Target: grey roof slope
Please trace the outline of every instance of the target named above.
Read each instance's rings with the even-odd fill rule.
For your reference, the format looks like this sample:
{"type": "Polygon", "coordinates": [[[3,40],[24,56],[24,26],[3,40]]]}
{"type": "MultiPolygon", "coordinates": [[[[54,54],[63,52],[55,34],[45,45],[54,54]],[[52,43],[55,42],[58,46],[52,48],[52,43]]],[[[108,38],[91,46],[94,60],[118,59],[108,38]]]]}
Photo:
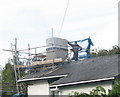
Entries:
{"type": "MultiPolygon", "coordinates": [[[[67,73],[69,70],[69,74],[68,77],[65,77],[53,83],[52,84],[52,85],[63,84],[67,83],[76,82],[84,81],[93,80],[105,78],[108,78],[116,76],[118,73],[118,57],[117,55],[114,55],[110,56],[106,56],[90,59],[88,59],[83,61],[73,62],[68,65],[71,65],[71,67],[67,68],[69,67],[64,67],[68,69],[62,69],[62,71],[67,73]]],[[[53,73],[57,74],[55,73],[59,72],[61,71],[59,71],[57,71],[53,73]]]]}
{"type": "Polygon", "coordinates": [[[98,79],[107,78],[113,77],[118,74],[118,61],[120,61],[120,58],[119,60],[118,55],[111,55],[109,56],[105,56],[99,57],[88,59],[77,61],[72,61],[72,62],[61,65],[54,69],[46,70],[43,72],[38,72],[34,74],[32,74],[25,78],[24,79],[36,78],[52,76],[60,75],[64,74],[68,74],[68,76],[66,77],[64,77],[60,79],[59,80],[52,83],[51,84],[51,85],[66,84],[64,83],[78,82],[83,81],[94,80],[98,79]]]}

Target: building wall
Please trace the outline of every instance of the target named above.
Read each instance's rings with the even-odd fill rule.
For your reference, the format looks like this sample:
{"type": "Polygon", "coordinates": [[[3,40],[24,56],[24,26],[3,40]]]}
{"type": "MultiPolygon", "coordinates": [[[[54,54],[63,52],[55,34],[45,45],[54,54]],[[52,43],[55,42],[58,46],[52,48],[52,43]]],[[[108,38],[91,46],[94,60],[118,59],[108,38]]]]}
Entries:
{"type": "MultiPolygon", "coordinates": [[[[67,95],[73,91],[81,92],[88,93],[89,94],[91,90],[96,88],[96,87],[100,85],[101,86],[103,86],[106,90],[107,94],[109,89],[110,91],[112,88],[112,81],[105,81],[103,82],[98,82],[92,83],[82,84],[76,85],[66,86],[58,87],[59,93],[59,95],[67,95]]],[[[52,95],[52,92],[50,91],[48,82],[45,80],[42,80],[38,81],[30,82],[28,86],[28,95],[52,95]]]]}
{"type": "Polygon", "coordinates": [[[28,95],[49,95],[49,86],[47,81],[45,80],[42,80],[38,81],[30,82],[28,86],[28,95]]]}
{"type": "Polygon", "coordinates": [[[109,91],[107,90],[112,89],[112,81],[104,81],[106,82],[102,82],[90,83],[86,84],[74,85],[69,86],[59,87],[60,93],[60,95],[67,95],[73,91],[77,91],[81,93],[81,92],[88,93],[89,94],[91,90],[96,88],[96,87],[100,85],[101,86],[103,86],[106,90],[107,94],[108,92],[109,91]]]}

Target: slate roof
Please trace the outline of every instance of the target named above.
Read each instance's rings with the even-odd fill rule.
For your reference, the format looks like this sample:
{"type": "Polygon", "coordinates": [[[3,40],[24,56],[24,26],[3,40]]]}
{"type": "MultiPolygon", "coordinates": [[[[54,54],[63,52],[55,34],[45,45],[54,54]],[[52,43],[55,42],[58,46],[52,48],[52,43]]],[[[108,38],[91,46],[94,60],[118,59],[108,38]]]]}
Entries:
{"type": "Polygon", "coordinates": [[[120,55],[112,55],[108,56],[104,56],[88,59],[76,61],[72,61],[72,62],[61,65],[58,65],[56,68],[52,69],[44,69],[39,72],[32,74],[22,79],[27,79],[36,78],[52,76],[67,74],[69,75],[66,77],[64,77],[52,83],[51,84],[51,85],[55,85],[68,83],[75,82],[85,81],[92,80],[107,78],[113,77],[117,75],[118,73],[118,69],[119,65],[118,63],[120,62],[120,58],[117,56],[120,56],[120,55]]]}

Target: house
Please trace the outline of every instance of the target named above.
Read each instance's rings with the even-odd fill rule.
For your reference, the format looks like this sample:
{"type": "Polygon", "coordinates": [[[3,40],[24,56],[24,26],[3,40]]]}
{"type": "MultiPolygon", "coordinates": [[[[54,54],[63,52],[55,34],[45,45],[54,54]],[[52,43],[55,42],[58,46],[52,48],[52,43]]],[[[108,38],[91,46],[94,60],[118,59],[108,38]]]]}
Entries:
{"type": "Polygon", "coordinates": [[[97,86],[101,85],[102,86],[106,89],[107,93],[112,87],[113,82],[114,83],[115,78],[119,73],[120,72],[119,65],[120,59],[119,57],[120,55],[111,55],[109,56],[104,56],[88,59],[76,61],[74,61],[67,63],[62,63],[50,68],[44,68],[42,69],[38,72],[31,74],[24,78],[18,80],[19,83],[24,82],[28,84],[28,95],[67,95],[73,91],[83,92],[87,93],[97,86]]]}

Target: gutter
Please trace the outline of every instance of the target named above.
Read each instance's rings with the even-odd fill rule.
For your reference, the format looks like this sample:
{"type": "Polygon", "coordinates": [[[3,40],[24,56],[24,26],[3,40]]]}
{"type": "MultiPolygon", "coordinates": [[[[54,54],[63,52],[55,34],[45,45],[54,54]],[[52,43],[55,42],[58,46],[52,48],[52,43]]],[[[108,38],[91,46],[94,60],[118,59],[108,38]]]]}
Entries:
{"type": "Polygon", "coordinates": [[[36,78],[24,79],[19,80],[16,82],[24,82],[28,81],[41,80],[46,79],[57,78],[69,76],[66,74],[64,75],[60,75],[54,76],[44,77],[36,78]]]}
{"type": "Polygon", "coordinates": [[[110,78],[106,78],[94,80],[85,81],[75,82],[63,84],[53,85],[50,86],[50,88],[55,87],[65,86],[72,85],[82,84],[85,83],[96,82],[103,81],[116,79],[113,77],[110,78]]]}

